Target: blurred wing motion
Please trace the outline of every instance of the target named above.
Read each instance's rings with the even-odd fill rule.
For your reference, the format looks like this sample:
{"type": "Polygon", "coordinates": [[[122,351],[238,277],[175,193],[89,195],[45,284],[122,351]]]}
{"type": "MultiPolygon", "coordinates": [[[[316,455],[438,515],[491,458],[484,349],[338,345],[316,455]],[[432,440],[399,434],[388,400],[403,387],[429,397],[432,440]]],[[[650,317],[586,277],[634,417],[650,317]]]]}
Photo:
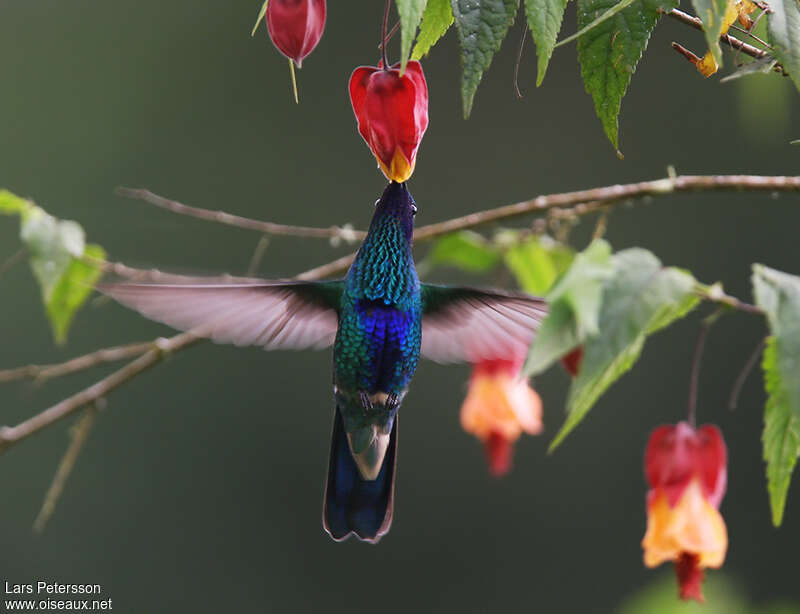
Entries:
{"type": "Polygon", "coordinates": [[[422,284],[422,328],[421,355],[440,363],[470,362],[475,363],[483,360],[509,359],[526,355],[540,324],[547,312],[545,300],[521,293],[487,290],[464,287],[451,287],[422,284]]]}
{"type": "Polygon", "coordinates": [[[147,317],[181,330],[190,331],[219,343],[232,343],[238,346],[259,345],[267,349],[319,349],[330,346],[334,342],[338,321],[338,305],[342,290],[342,282],[265,282],[237,284],[147,284],[125,283],[100,285],[98,289],[120,303],[137,311],[147,317]]]}

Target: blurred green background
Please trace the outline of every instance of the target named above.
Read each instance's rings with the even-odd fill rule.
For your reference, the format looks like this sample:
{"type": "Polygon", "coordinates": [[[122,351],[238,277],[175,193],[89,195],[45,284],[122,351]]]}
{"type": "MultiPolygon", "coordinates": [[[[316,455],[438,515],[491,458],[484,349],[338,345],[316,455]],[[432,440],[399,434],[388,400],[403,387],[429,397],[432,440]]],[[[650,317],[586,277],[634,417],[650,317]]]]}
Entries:
{"type": "MultiPolygon", "coordinates": [[[[697,314],[651,340],[633,371],[606,394],[586,421],[552,457],[544,449],[561,421],[567,378],[558,368],[535,382],[545,401],[546,434],[518,442],[515,471],[502,481],[489,478],[480,445],[459,429],[458,414],[470,369],[422,363],[403,409],[395,526],[379,545],[331,542],[319,523],[332,409],[329,352],[275,353],[203,344],[146,373],[110,397],[45,534],[35,536],[30,527],[67,441],[68,423],[61,423],[0,456],[0,581],[28,582],[40,579],[100,584],[120,612],[316,611],[611,612],[673,611],[629,597],[665,573],[673,596],[671,569],[645,570],[639,545],[645,526],[642,452],[651,427],[684,416],[697,314]]],[[[273,48],[263,30],[248,36],[260,2],[31,0],[1,3],[0,17],[0,186],[34,199],[55,216],[78,220],[112,258],[132,265],[195,273],[244,273],[259,236],[166,213],[113,195],[116,185],[146,187],[184,202],[279,222],[322,226],[349,222],[364,228],[384,181],[355,129],[345,85],[353,66],[376,62],[381,2],[331,2],[325,36],[299,73],[300,107],[291,101],[286,62],[273,48]]],[[[800,135],[798,97],[788,80],[770,76],[724,84],[702,78],[668,47],[671,39],[703,52],[702,34],[667,20],[658,26],[622,107],[620,161],[606,140],[580,80],[574,45],[557,50],[542,88],[535,89],[535,54],[529,43],[520,70],[524,100],[515,100],[511,78],[522,24],[517,22],[479,90],[471,120],[461,119],[456,32],[450,32],[425,63],[430,92],[430,123],[411,184],[422,224],[547,193],[662,177],[670,163],[683,173],[797,174],[800,149],[787,143],[800,135]]],[[[783,528],[771,527],[761,459],[762,387],[758,372],[746,383],[738,411],[726,409],[732,382],[765,330],[758,319],[733,313],[712,329],[700,383],[699,418],[720,424],[730,448],[729,487],[722,508],[731,535],[722,596],[740,595],[751,612],[800,599],[795,556],[800,542],[800,478],[792,486],[783,528]]],[[[707,194],[669,197],[612,214],[607,236],[616,249],[642,244],[668,264],[690,268],[703,281],[723,280],[728,291],[749,301],[749,265],[755,261],[797,274],[798,196],[707,194]]],[[[21,264],[0,279],[0,368],[62,360],[101,346],[151,338],[169,331],[113,304],[90,305],[78,314],[66,348],[54,347],[31,272],[21,264]]],[[[0,424],[13,424],[97,379],[102,369],[37,386],[24,383],[0,387],[0,424]]],[[[272,239],[261,268],[264,276],[288,276],[345,253],[321,240],[272,239]]],[[[17,220],[0,218],[0,262],[19,249],[17,220]]],[[[581,248],[592,228],[589,222],[572,236],[581,248]]],[[[575,31],[573,7],[563,32],[575,31]]],[[[438,279],[465,277],[437,270],[438,279]]]]}

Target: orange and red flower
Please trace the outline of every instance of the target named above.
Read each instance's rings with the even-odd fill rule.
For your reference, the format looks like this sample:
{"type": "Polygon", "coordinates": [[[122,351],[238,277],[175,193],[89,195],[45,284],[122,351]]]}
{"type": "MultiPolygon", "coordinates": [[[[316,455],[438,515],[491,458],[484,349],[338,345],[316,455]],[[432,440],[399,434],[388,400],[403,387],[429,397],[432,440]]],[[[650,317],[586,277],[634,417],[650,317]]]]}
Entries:
{"type": "Polygon", "coordinates": [[[542,431],[542,403],[539,396],[520,375],[521,361],[501,360],[490,360],[474,365],[468,392],[461,409],[461,425],[464,430],[474,435],[484,443],[491,473],[499,476],[507,473],[511,468],[514,443],[522,433],[537,434],[542,431]]]}
{"type": "Polygon", "coordinates": [[[401,76],[399,63],[390,68],[362,66],[355,69],[351,76],[349,84],[350,99],[358,124],[358,130],[374,154],[380,168],[388,179],[398,182],[405,182],[413,172],[421,139],[428,125],[428,90],[421,64],[417,61],[408,61],[404,75],[401,76]]]}
{"type": "Polygon", "coordinates": [[[300,67],[304,58],[310,54],[317,45],[323,33],[326,17],[326,0],[270,0],[267,5],[265,17],[269,34],[274,44],[282,54],[292,60],[300,67]]]}
{"type": "Polygon", "coordinates": [[[666,561],[674,561],[681,598],[703,601],[702,590],[703,570],[708,567],[717,568],[721,566],[726,554],[728,542],[726,526],[718,509],[725,492],[727,477],[727,450],[719,429],[709,424],[695,429],[685,421],[673,426],[660,426],[652,432],[645,453],[645,472],[650,489],[647,494],[647,530],[642,542],[645,566],[654,567],[666,561]]]}

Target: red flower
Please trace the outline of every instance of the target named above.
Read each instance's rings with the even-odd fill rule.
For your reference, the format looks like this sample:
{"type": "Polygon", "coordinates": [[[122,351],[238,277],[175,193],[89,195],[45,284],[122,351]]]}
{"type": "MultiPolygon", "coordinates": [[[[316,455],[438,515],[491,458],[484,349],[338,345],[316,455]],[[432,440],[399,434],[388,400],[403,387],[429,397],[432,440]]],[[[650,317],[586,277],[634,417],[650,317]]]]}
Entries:
{"type": "Polygon", "coordinates": [[[303,59],[313,51],[320,39],[324,28],[326,17],[326,0],[269,0],[265,15],[268,31],[273,43],[283,55],[291,59],[300,67],[303,59]]]}
{"type": "Polygon", "coordinates": [[[562,364],[565,369],[572,377],[576,377],[580,368],[583,356],[583,346],[578,346],[567,354],[562,357],[561,360],[562,364]]]}
{"type": "Polygon", "coordinates": [[[645,453],[645,472],[650,489],[647,495],[648,520],[646,533],[642,542],[645,566],[654,567],[669,560],[674,562],[682,599],[703,600],[701,586],[705,567],[719,568],[724,560],[728,543],[726,526],[718,510],[726,488],[727,472],[727,450],[719,430],[716,426],[706,425],[696,430],[682,421],[675,426],[660,426],[652,432],[645,453]]]}
{"type": "Polygon", "coordinates": [[[381,62],[378,67],[361,66],[355,69],[351,76],[349,84],[350,99],[358,124],[358,130],[376,157],[379,167],[388,179],[398,182],[405,182],[413,172],[420,142],[428,124],[428,90],[421,64],[417,61],[408,61],[405,73],[401,77],[398,63],[389,69],[383,69],[381,62]]]}
{"type": "Polygon", "coordinates": [[[484,443],[491,474],[499,476],[509,472],[512,464],[513,444],[523,432],[538,434],[542,429],[542,403],[540,397],[519,374],[522,361],[494,360],[475,364],[468,392],[461,409],[461,423],[464,430],[473,434],[484,443]]]}

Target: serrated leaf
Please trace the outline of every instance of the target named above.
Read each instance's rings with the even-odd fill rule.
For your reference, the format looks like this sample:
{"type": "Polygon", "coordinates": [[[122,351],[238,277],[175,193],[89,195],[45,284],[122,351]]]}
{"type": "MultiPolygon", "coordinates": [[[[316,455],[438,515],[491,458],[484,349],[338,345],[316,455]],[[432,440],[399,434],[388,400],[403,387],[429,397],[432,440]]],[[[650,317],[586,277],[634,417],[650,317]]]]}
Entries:
{"type": "Polygon", "coordinates": [[[724,19],[728,6],[728,0],[692,0],[692,4],[698,16],[703,23],[703,29],[708,46],[715,62],[718,66],[722,67],[722,54],[719,43],[719,39],[725,27],[724,19]]]}
{"type": "Polygon", "coordinates": [[[796,86],[800,91],[800,6],[797,0],[770,0],[769,5],[772,10],[767,16],[767,28],[770,42],[774,48],[774,53],[788,73],[796,86]]]}
{"type": "Polygon", "coordinates": [[[261,8],[259,12],[256,20],[251,32],[251,37],[254,36],[259,26],[263,22],[269,0],[264,0],[261,8]]]}
{"type": "MultiPolygon", "coordinates": [[[[49,299],[46,304],[46,312],[51,324],[56,342],[62,345],[66,340],[67,334],[70,325],[75,315],[89,297],[95,284],[103,273],[100,269],[80,259],[72,258],[63,274],[59,277],[51,291],[49,299]]],[[[86,245],[82,256],[105,261],[106,255],[105,250],[97,245],[86,245]]]]}
{"type": "Polygon", "coordinates": [[[558,42],[554,47],[559,47],[569,43],[579,38],[585,34],[632,4],[636,0],[622,0],[597,17],[591,22],[577,31],[577,32],[558,42]]]}
{"type": "Polygon", "coordinates": [[[4,189],[0,191],[0,214],[15,215],[22,214],[29,210],[33,205],[27,200],[15,195],[9,191],[4,189]]]}
{"type": "Polygon", "coordinates": [[[497,265],[500,259],[500,255],[495,247],[480,235],[469,231],[462,231],[446,235],[438,240],[428,254],[424,262],[426,267],[445,266],[453,266],[469,272],[485,272],[497,265]]]}
{"type": "Polygon", "coordinates": [[[525,6],[527,22],[536,45],[537,59],[537,87],[542,83],[551,57],[554,50],[558,34],[560,30],[568,0],[525,0],[525,6]]]}
{"type": "Polygon", "coordinates": [[[542,296],[548,292],[557,278],[568,269],[574,257],[574,252],[568,247],[551,240],[542,239],[537,237],[523,241],[511,246],[506,252],[504,258],[506,265],[514,274],[520,287],[531,294],[542,296]]]}
{"type": "Polygon", "coordinates": [[[428,0],[422,19],[419,32],[415,46],[411,55],[411,59],[418,60],[429,53],[430,49],[434,46],[447,31],[454,21],[452,7],[449,0],[428,0]]]}
{"type": "Polygon", "coordinates": [[[567,404],[567,419],[550,446],[550,451],[556,448],[586,415],[597,400],[615,381],[631,368],[640,355],[646,337],[688,313],[700,301],[694,294],[695,280],[689,273],[675,268],[664,268],[656,257],[646,250],[634,248],[619,252],[612,257],[614,274],[604,285],[597,334],[587,337],[583,344],[583,356],[580,369],[570,388],[567,404]]]}
{"type": "Polygon", "coordinates": [[[549,311],[537,334],[523,368],[523,372],[527,377],[546,370],[551,364],[583,342],[586,338],[599,332],[599,323],[603,286],[613,273],[610,244],[598,238],[582,252],[576,255],[570,267],[555,284],[547,295],[549,311]]]}
{"type": "Polygon", "coordinates": [[[768,395],[764,417],[764,429],[762,437],[764,459],[767,463],[766,472],[773,525],[781,526],[790,480],[800,452],[800,419],[788,402],[787,390],[779,368],[779,355],[775,337],[770,337],[764,352],[762,367],[764,374],[765,388],[768,395]]]}
{"type": "Polygon", "coordinates": [[[416,33],[426,7],[427,0],[396,0],[396,5],[400,20],[401,28],[401,75],[405,69],[416,33]]]}
{"type": "MultiPolygon", "coordinates": [[[[648,42],[651,33],[660,16],[659,9],[667,11],[679,5],[677,0],[638,0],[578,38],[578,55],[586,91],[592,96],[597,114],[612,145],[618,149],[618,118],[622,101],[637,65],[648,42]]],[[[588,25],[601,15],[615,6],[614,0],[578,0],[578,29],[588,25]]]]}
{"type": "Polygon", "coordinates": [[[458,31],[462,55],[462,99],[464,118],[469,117],[473,104],[475,93],[484,73],[488,68],[513,22],[519,6],[519,0],[451,0],[454,19],[458,31]]]}
{"type": "Polygon", "coordinates": [[[724,83],[738,79],[742,77],[754,74],[765,74],[771,72],[777,62],[776,59],[770,56],[763,57],[765,58],[755,59],[745,64],[732,73],[720,79],[720,83],[724,83]]]}

